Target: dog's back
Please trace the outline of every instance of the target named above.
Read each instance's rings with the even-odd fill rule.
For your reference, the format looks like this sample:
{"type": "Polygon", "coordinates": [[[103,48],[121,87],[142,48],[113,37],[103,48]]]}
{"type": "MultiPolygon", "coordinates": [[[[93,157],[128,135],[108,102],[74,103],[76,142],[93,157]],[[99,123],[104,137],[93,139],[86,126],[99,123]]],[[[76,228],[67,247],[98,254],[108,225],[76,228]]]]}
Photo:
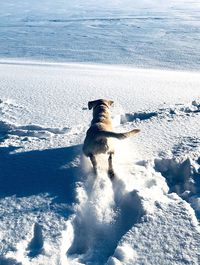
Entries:
{"type": "Polygon", "coordinates": [[[113,139],[115,138],[120,139],[124,139],[135,134],[141,130],[136,129],[123,133],[117,133],[113,132],[112,121],[111,122],[109,107],[114,103],[111,101],[100,99],[101,100],[91,101],[88,104],[88,108],[93,110],[93,117],[90,128],[87,131],[83,146],[83,151],[85,155],[89,157],[93,166],[95,176],[97,173],[97,166],[96,155],[99,154],[106,153],[109,155],[108,160],[108,174],[111,179],[115,176],[112,163],[112,157],[114,153],[114,146],[113,139]]]}
{"type": "Polygon", "coordinates": [[[91,122],[91,125],[87,132],[83,147],[83,151],[86,156],[90,156],[90,154],[94,154],[106,153],[110,151],[112,144],[112,140],[103,135],[101,135],[101,132],[106,131],[111,131],[113,130],[112,123],[110,116],[109,106],[113,103],[113,102],[105,100],[96,100],[98,101],[93,101],[88,103],[89,109],[93,108],[93,118],[91,122]]]}
{"type": "Polygon", "coordinates": [[[96,154],[114,152],[113,138],[122,139],[124,139],[133,135],[139,132],[141,130],[137,129],[134,129],[128,132],[123,133],[119,133],[113,132],[112,120],[111,120],[109,108],[113,103],[113,101],[104,100],[100,100],[92,101],[88,103],[89,109],[93,109],[93,118],[91,122],[91,125],[87,132],[83,147],[83,151],[86,156],[90,156],[91,154],[95,155],[96,154]]]}

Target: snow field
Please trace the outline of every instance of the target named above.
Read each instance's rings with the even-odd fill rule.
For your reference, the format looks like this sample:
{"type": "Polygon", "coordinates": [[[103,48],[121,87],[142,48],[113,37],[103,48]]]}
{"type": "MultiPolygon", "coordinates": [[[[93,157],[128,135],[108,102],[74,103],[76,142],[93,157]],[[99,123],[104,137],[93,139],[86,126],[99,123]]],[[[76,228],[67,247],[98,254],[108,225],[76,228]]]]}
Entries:
{"type": "Polygon", "coordinates": [[[41,264],[64,265],[86,264],[99,265],[106,264],[110,265],[149,264],[199,264],[199,247],[200,237],[198,221],[199,213],[199,150],[200,145],[199,116],[200,111],[199,94],[199,74],[197,73],[134,69],[119,67],[76,65],[28,65],[24,63],[17,65],[0,65],[1,72],[0,131],[0,150],[1,154],[0,167],[1,192],[0,203],[0,233],[2,240],[0,247],[0,264],[37,265],[41,264]],[[91,113],[85,109],[89,100],[104,97],[115,100],[115,107],[111,110],[116,131],[125,131],[136,127],[141,129],[141,133],[134,137],[120,142],[116,141],[116,154],[114,158],[114,167],[117,177],[111,182],[106,173],[107,163],[106,156],[99,157],[99,173],[96,179],[91,172],[91,166],[88,160],[82,158],[81,148],[83,140],[91,118],[91,113]]]}
{"type": "Polygon", "coordinates": [[[189,0],[174,0],[173,2],[169,0],[158,0],[153,2],[149,0],[135,1],[126,0],[110,1],[101,0],[97,2],[93,0],[85,2],[81,0],[71,1],[57,0],[56,2],[52,0],[41,0],[40,3],[29,0],[9,0],[1,3],[0,18],[0,36],[1,40],[0,45],[0,57],[9,59],[14,58],[23,58],[30,60],[73,62],[113,64],[131,65],[136,67],[149,68],[199,70],[200,53],[199,44],[199,35],[200,22],[199,17],[200,5],[199,1],[189,0]]]}

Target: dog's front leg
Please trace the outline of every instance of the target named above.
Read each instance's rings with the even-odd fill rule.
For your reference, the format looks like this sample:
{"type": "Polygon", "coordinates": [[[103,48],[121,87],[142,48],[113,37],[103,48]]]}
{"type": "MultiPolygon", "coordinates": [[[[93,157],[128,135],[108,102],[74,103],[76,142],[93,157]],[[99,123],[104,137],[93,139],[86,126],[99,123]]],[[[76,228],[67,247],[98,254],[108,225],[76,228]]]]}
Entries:
{"type": "Polygon", "coordinates": [[[95,156],[93,154],[89,154],[91,155],[89,156],[93,167],[94,174],[97,175],[97,162],[95,156]]]}
{"type": "Polygon", "coordinates": [[[108,174],[111,180],[112,179],[115,177],[115,173],[114,173],[112,161],[112,155],[115,154],[111,152],[109,153],[108,164],[108,174]]]}

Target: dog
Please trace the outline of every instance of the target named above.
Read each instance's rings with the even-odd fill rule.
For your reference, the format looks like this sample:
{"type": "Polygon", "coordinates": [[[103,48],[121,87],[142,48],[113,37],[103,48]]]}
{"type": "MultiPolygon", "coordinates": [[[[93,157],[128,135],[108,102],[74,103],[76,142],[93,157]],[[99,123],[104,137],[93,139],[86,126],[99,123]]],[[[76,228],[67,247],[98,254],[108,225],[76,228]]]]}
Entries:
{"type": "Polygon", "coordinates": [[[87,131],[83,146],[83,152],[86,157],[89,157],[93,167],[94,174],[97,175],[97,166],[96,155],[101,154],[108,154],[108,175],[112,180],[115,175],[113,168],[112,158],[114,154],[114,147],[113,138],[122,139],[132,136],[136,134],[141,130],[137,129],[134,129],[128,132],[123,133],[119,133],[113,132],[113,128],[112,121],[110,115],[110,107],[115,103],[111,100],[99,99],[98,100],[90,101],[88,102],[88,106],[89,110],[93,109],[93,118],[91,122],[91,125],[87,131]]]}

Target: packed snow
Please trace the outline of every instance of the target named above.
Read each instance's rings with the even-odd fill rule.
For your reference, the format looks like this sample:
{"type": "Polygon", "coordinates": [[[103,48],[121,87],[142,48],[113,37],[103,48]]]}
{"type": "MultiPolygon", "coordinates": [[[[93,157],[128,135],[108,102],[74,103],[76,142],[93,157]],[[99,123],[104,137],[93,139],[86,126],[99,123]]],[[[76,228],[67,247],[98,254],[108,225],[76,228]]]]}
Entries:
{"type": "Polygon", "coordinates": [[[72,264],[113,265],[124,264],[199,264],[200,234],[198,219],[200,215],[199,181],[200,147],[200,102],[199,93],[200,81],[198,72],[186,72],[138,69],[115,66],[75,64],[46,64],[30,62],[11,62],[0,64],[0,84],[1,90],[0,111],[1,115],[0,128],[1,176],[0,222],[1,248],[0,264],[28,264],[32,265],[47,264],[57,265],[72,264]],[[135,127],[141,129],[141,133],[134,137],[123,141],[116,141],[116,154],[114,158],[114,166],[117,176],[112,182],[107,175],[105,156],[99,157],[99,175],[95,178],[92,172],[90,163],[82,154],[82,144],[93,113],[87,109],[87,102],[97,98],[108,98],[114,100],[115,104],[111,110],[115,131],[125,131],[135,127]]]}
{"type": "Polygon", "coordinates": [[[0,225],[0,265],[187,265],[200,265],[200,259],[200,122],[200,15],[200,2],[192,0],[172,1],[154,0],[81,1],[51,0],[8,0],[1,3],[0,14],[0,225]],[[115,132],[124,132],[137,127],[142,131],[134,137],[121,141],[115,140],[114,168],[116,175],[112,181],[107,174],[107,157],[101,154],[98,158],[98,175],[94,176],[90,162],[82,153],[82,145],[92,117],[92,111],[88,110],[88,101],[102,98],[113,100],[115,105],[110,108],[115,132]]]}

